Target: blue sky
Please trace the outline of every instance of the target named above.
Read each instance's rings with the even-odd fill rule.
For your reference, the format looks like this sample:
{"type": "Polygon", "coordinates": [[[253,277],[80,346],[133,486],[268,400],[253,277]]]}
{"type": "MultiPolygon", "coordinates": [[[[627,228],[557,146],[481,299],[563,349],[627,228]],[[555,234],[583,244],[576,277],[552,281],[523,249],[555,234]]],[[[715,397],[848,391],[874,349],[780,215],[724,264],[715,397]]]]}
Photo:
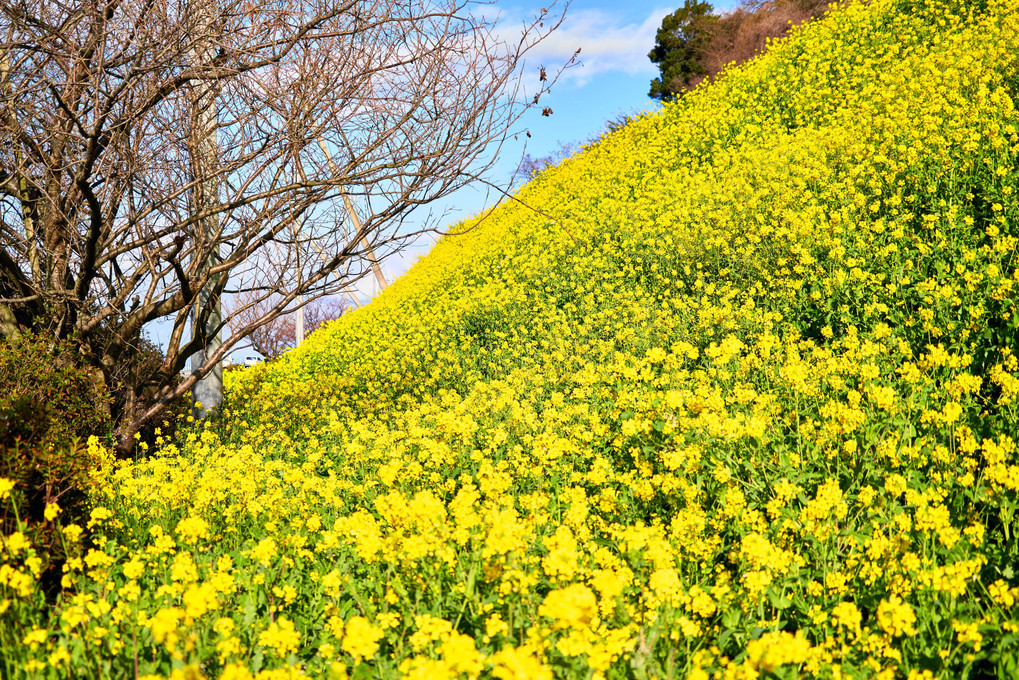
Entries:
{"type": "MultiPolygon", "coordinates": [[[[540,63],[550,70],[568,61],[576,49],[580,48],[580,64],[565,71],[554,88],[541,102],[555,111],[551,117],[542,117],[538,111],[530,111],[523,121],[532,133],[527,150],[534,156],[543,156],[557,148],[559,143],[582,140],[603,127],[606,121],[622,113],[629,113],[657,106],[647,97],[651,79],[657,74],[657,68],[647,57],[662,18],[672,10],[667,4],[641,1],[618,3],[577,0],[572,3],[560,28],[529,53],[524,78],[528,79],[540,63]]],[[[526,9],[506,3],[505,10],[507,30],[515,17],[526,15],[526,9]]]]}
{"type": "MultiPolygon", "coordinates": [[[[550,68],[567,61],[577,48],[581,48],[581,65],[567,70],[551,93],[541,103],[553,108],[554,115],[543,119],[538,111],[530,111],[525,122],[533,134],[527,150],[534,156],[542,156],[557,148],[557,142],[581,141],[602,128],[607,120],[621,113],[629,113],[658,107],[648,96],[651,80],[658,75],[658,68],[646,57],[654,45],[656,32],[665,16],[682,4],[682,0],[668,2],[641,0],[610,2],[602,0],[574,0],[568,8],[565,20],[558,30],[535,48],[528,58],[528,71],[542,64],[550,68]]],[[[508,27],[529,13],[526,5],[498,2],[508,27]]],[[[718,13],[738,4],[733,0],[713,3],[718,13]]]]}

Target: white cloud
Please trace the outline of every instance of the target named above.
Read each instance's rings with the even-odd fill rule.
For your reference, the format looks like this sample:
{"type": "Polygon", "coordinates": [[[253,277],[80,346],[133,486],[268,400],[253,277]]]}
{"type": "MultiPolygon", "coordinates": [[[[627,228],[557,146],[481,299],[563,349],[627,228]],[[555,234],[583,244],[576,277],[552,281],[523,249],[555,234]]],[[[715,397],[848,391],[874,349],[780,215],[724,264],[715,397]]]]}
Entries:
{"type": "MultiPolygon", "coordinates": [[[[562,25],[528,54],[528,63],[540,62],[552,70],[566,63],[578,47],[582,50],[579,56],[582,65],[569,68],[563,75],[561,81],[580,87],[598,75],[614,72],[635,76],[647,76],[657,73],[657,68],[648,58],[648,52],[654,47],[656,31],[661,25],[662,20],[671,10],[657,7],[641,21],[635,21],[622,10],[583,9],[569,11],[562,25]]],[[[503,15],[499,26],[504,29],[518,23],[503,15]]]]}

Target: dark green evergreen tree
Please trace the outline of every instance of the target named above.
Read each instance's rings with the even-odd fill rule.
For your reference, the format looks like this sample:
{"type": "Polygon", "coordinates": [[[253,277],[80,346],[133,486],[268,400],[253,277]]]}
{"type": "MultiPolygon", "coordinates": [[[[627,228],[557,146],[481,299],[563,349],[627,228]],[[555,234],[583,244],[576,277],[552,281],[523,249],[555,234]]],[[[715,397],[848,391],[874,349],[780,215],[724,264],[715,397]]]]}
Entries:
{"type": "Polygon", "coordinates": [[[711,41],[719,19],[710,3],[693,0],[685,0],[683,6],[664,18],[661,28],[657,32],[655,48],[648,55],[650,60],[658,65],[661,75],[652,81],[649,96],[656,99],[665,100],[673,98],[678,94],[689,89],[710,72],[704,62],[705,50],[711,41]]]}

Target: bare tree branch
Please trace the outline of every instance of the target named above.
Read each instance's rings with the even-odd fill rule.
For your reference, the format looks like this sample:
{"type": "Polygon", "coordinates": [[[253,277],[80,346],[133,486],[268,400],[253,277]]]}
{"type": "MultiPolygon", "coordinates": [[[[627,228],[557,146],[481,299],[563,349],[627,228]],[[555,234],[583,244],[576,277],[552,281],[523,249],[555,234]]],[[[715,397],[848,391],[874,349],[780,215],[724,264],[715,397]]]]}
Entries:
{"type": "Polygon", "coordinates": [[[521,115],[547,92],[557,77],[521,79],[526,52],[561,24],[564,8],[543,9],[508,43],[471,0],[219,0],[211,5],[205,0],[84,0],[62,4],[43,0],[11,0],[0,5],[0,335],[32,330],[81,339],[108,384],[144,324],[164,318],[172,327],[163,365],[139,381],[157,385],[155,402],[117,414],[122,442],[210,371],[246,337],[307,301],[345,294],[377,264],[437,225],[409,222],[413,211],[484,177],[521,115]],[[214,321],[204,333],[192,334],[188,318],[197,308],[200,324],[209,320],[199,301],[202,296],[244,295],[260,313],[249,319],[214,321]],[[216,113],[207,136],[216,140],[216,163],[195,162],[196,102],[206,102],[214,92],[216,113]],[[223,339],[181,384],[173,379],[213,333],[223,331],[223,339]]]}

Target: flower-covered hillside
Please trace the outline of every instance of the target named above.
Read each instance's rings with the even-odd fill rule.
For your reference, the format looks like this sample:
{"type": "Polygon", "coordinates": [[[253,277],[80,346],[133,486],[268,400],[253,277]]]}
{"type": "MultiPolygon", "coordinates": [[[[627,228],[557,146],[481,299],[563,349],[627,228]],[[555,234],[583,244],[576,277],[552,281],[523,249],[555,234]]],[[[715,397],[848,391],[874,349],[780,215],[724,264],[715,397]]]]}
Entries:
{"type": "Polygon", "coordinates": [[[1015,539],[1019,473],[1017,205],[1019,1],[876,0],[847,4],[715,82],[634,123],[529,183],[514,201],[462,226],[371,305],[332,324],[282,360],[237,376],[220,420],[149,458],[114,469],[95,495],[92,521],[50,609],[32,585],[31,547],[7,548],[3,650],[9,675],[211,677],[486,677],[503,678],[1014,677],[1019,670],[1019,545],[1015,539]]]}

